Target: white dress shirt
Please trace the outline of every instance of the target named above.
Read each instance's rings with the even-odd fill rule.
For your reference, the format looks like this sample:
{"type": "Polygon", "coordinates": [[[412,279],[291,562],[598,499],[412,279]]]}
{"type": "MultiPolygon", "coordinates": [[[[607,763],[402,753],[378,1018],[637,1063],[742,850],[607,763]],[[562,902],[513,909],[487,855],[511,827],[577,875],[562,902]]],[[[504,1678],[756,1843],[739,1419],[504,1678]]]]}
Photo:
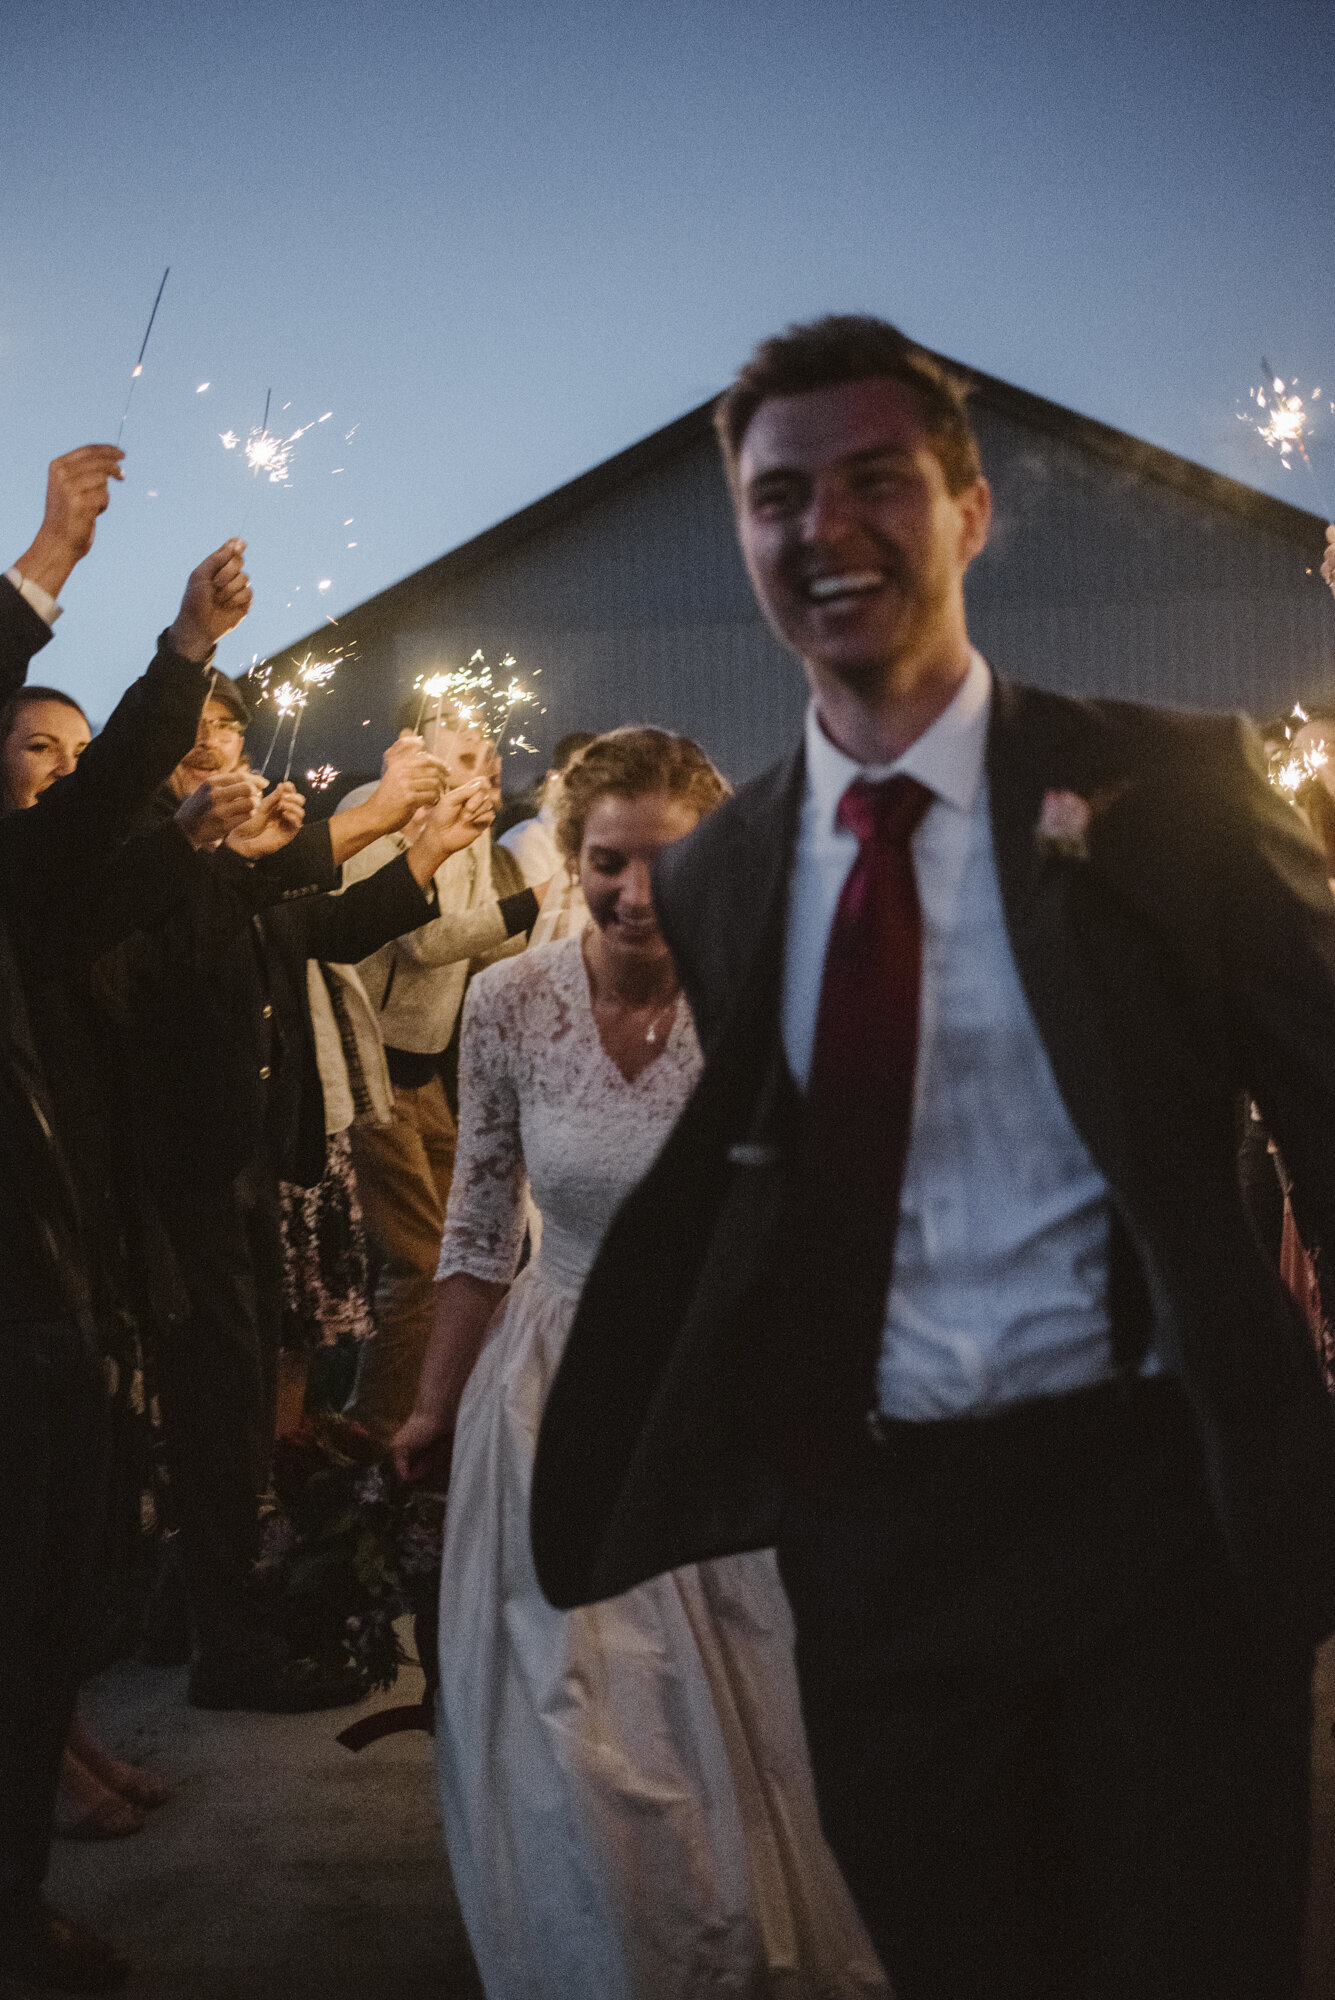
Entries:
{"type": "Polygon", "coordinates": [[[782,1030],[789,1065],[803,1087],[809,1077],[827,941],[841,891],[858,853],[857,838],[835,822],[839,799],[853,779],[910,774],[934,794],[911,842],[922,917],[923,962],[914,1104],[877,1384],[879,1409],[887,1416],[920,1420],[990,1412],[1007,1403],[1089,1387],[1113,1375],[1108,1302],[1108,1201],[1106,1184],[1069,1117],[1018,977],[1004,921],[991,838],[985,753],[992,687],[990,670],[977,653],[949,708],[889,767],[861,767],[831,744],[811,707],[806,724],[806,787],[791,882],[786,939],[782,1030]]]}
{"type": "Polygon", "coordinates": [[[6,578],[39,616],[51,627],[62,614],[62,608],[54,597],[30,579],[24,577],[16,566],[4,572],[6,578]]]}
{"type": "Polygon", "coordinates": [[[535,817],[515,823],[496,842],[513,854],[520,867],[527,885],[533,887],[544,883],[562,867],[564,858],[557,847],[554,836],[555,812],[545,804],[535,817]]]}

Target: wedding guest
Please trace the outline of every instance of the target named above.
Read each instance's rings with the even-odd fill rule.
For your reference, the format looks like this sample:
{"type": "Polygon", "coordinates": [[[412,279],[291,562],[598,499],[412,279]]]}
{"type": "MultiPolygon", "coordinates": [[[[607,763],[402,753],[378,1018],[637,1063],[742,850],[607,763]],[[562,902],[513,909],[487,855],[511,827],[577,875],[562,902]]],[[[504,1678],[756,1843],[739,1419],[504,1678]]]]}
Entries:
{"type": "MultiPolygon", "coordinates": [[[[180,610],[146,675],[130,689],[74,771],[47,787],[31,809],[0,819],[0,1249],[1,1366],[0,1437],[6,1469],[0,1523],[6,1559],[0,1567],[0,1973],[65,1990],[105,1990],[123,1982],[129,1968],[115,1948],[53,1911],[43,1897],[56,1784],[80,1675],[104,1488],[105,1384],[98,1333],[100,1160],[95,1069],[88,1059],[82,984],[94,940],[107,940],[111,918],[100,894],[102,866],[146,798],[190,741],[215,640],[243,615],[250,596],[237,548],[227,545],[193,572],[180,610]]],[[[120,457],[106,448],[98,481],[79,479],[73,506],[61,460],[51,468],[67,549],[86,550],[120,457]]],[[[0,699],[10,696],[39,637],[21,615],[31,609],[10,575],[0,593],[0,699]]],[[[73,564],[43,566],[40,535],[33,568],[56,590],[73,564]]]]}
{"type": "Polygon", "coordinates": [[[546,882],[557,872],[561,862],[554,835],[561,777],[572,760],[594,740],[590,732],[572,732],[559,739],[553,752],[552,763],[535,795],[536,812],[531,816],[516,820],[496,838],[497,844],[514,855],[522,869],[525,881],[531,884],[546,882]]]}
{"type": "Polygon", "coordinates": [[[836,1996],[884,1992],[879,1972],[819,1831],[802,1736],[787,1610],[771,1554],[744,1555],[676,1572],[595,1609],[561,1614],[545,1604],[526,1548],[531,1458],[545,1389],[560,1356],[582,1279],[621,1200],[655,1158],[697,1082],[700,1059],[691,1020],[648,896],[654,858],[717,806],[728,788],[695,743],[656,729],[619,729],[591,743],[563,791],[556,829],[561,852],[578,870],[592,918],[586,933],[481,972],[466,1003],[461,1065],[460,1149],[440,1259],[432,1341],[413,1413],[394,1441],[405,1478],[429,1469],[454,1431],[440,1611],[439,1772],[451,1871],[489,2000],[676,2000],[722,1992],[836,1996]],[[527,1219],[526,1183],[543,1218],[538,1256],[514,1277],[527,1219]]]}
{"type": "MultiPolygon", "coordinates": [[[[455,1130],[441,1071],[458,1019],[471,963],[499,950],[520,949],[538,916],[539,898],[527,887],[500,899],[493,888],[491,840],[486,836],[444,862],[434,878],[438,916],[422,929],[383,948],[357,968],[378,1019],[395,1100],[389,1125],[356,1125],[351,1134],[355,1175],[379,1272],[374,1301],[377,1338],[362,1345],[350,1415],[387,1443],[411,1408],[430,1329],[430,1300],[454,1158],[455,1130]]],[[[427,724],[423,740],[451,785],[483,776],[492,748],[480,730],[436,716],[427,724]]],[[[356,880],[392,862],[411,835],[407,833],[363,847],[346,873],[356,880]]],[[[334,815],[334,825],[365,798],[365,790],[351,792],[334,815]]]]}
{"type": "MultiPolygon", "coordinates": [[[[360,1698],[361,1682],[296,1656],[254,1601],[250,1580],[275,1433],[283,1286],[279,1182],[313,1185],[325,1170],[325,1120],[308,1005],[305,960],[353,955],[426,920],[432,912],[407,867],[353,899],[333,896],[344,858],[440,800],[441,775],[414,743],[395,752],[367,799],[336,821],[305,829],[301,796],[287,783],[255,803],[259,780],[242,770],[247,705],[233,682],[217,674],[192,746],[154,803],[157,820],[184,824],[202,799],[249,791],[252,814],[221,843],[196,829],[190,890],[158,925],[141,930],[128,954],[127,991],[133,1027],[130,1045],[144,1164],[186,1296],[159,1343],[157,1375],[183,1568],[198,1645],[187,1690],[194,1706],[295,1712],[360,1698]]],[[[451,848],[463,800],[455,793],[439,861],[451,848]]],[[[140,862],[133,842],[119,856],[120,871],[133,877],[140,862]]],[[[442,823],[428,812],[429,846],[441,839],[442,823]]]]}
{"type": "Polygon", "coordinates": [[[307,999],[325,1117],[326,1146],[324,1174],[312,1187],[284,1180],[280,1185],[284,1278],[282,1350],[277,1427],[280,1436],[300,1423],[304,1411],[309,1361],[316,1348],[361,1342],[376,1335],[371,1308],[368,1238],[352,1159],[350,1131],[356,1121],[387,1124],[392,1116],[392,1088],[374,1014],[354,967],[311,960],[306,964],[307,999]]]}
{"type": "Polygon", "coordinates": [[[56,779],[70,774],[93,735],[85,713],[72,698],[53,688],[28,685],[9,697],[0,710],[0,798],[4,810],[27,810],[56,779]]]}
{"type": "MultiPolygon", "coordinates": [[[[61,1763],[55,1829],[62,1837],[89,1840],[126,1837],[143,1829],[147,1812],[165,1801],[171,1788],[154,1773],[113,1756],[96,1740],[86,1720],[75,1712],[61,1763]]],[[[0,810],[29,810],[54,781],[71,773],[91,740],[91,730],[81,707],[60,690],[26,684],[0,707],[0,810]]],[[[103,1326],[113,1316],[126,1325],[133,1317],[129,1311],[98,1314],[103,1326]]]]}
{"type": "MultiPolygon", "coordinates": [[[[297,1297],[325,1340],[346,1332],[359,1341],[375,1337],[366,1290],[366,1245],[348,1135],[360,1109],[376,1125],[392,1116],[392,1090],[373,1014],[356,974],[344,959],[428,921],[435,907],[434,872],[443,860],[481,838],[491,814],[491,793],[484,780],[474,779],[444,794],[429,811],[420,810],[410,852],[336,896],[305,899],[277,907],[260,918],[271,956],[270,991],[279,1041],[285,1049],[302,1046],[302,1075],[288,1142],[278,1141],[280,1199],[283,1207],[284,1304],[297,1297]]],[[[279,1425],[299,1419],[298,1392],[311,1342],[285,1334],[287,1408],[279,1425]]],[[[289,1060],[276,1079],[276,1096],[293,1066],[289,1060]]],[[[284,1130],[284,1120],[271,1117],[271,1129],[284,1130]]],[[[417,760],[409,753],[405,767],[412,771],[417,760]]]]}
{"type": "Polygon", "coordinates": [[[882,321],[834,317],[765,342],[718,405],[718,425],[746,567],[768,621],[804,665],[812,700],[801,743],[658,862],[653,900],[706,1047],[704,1074],[679,1127],[605,1238],[548,1402],[532,1487],[537,1572],[555,1604],[600,1600],[683,1561],[773,1542],[795,1615],[799,1676],[823,1823],[901,2000],[1295,2000],[1305,1899],[1313,1644],[1335,1628],[1335,1415],[1307,1336],[1246,1218],[1233,1153],[1238,1093],[1255,1098],[1324,1243],[1335,1245],[1335,917],[1324,857],[1266,779],[1253,737],[1236,720],[1059,696],[1000,681],[969,643],[963,578],[988,538],[990,498],[961,388],[942,365],[882,321]]]}

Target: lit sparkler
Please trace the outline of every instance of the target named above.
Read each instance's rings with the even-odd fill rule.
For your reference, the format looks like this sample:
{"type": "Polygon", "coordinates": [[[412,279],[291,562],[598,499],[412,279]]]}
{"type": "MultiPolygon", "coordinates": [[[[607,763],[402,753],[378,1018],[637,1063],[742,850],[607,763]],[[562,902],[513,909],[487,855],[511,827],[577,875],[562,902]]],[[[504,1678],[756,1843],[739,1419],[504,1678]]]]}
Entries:
{"type": "Polygon", "coordinates": [[[310,693],[328,686],[346,655],[341,652],[332,658],[318,659],[309,654],[295,668],[296,684],[288,682],[274,694],[275,704],[286,694],[290,697],[286,711],[280,710],[278,729],[288,712],[294,717],[283,778],[284,783],[290,778],[301,721],[310,693]]]}
{"type": "Polygon", "coordinates": [[[303,691],[299,696],[296,704],[288,754],[283,774],[283,782],[287,782],[290,778],[297,737],[309,696],[303,691]]]}
{"type": "Polygon", "coordinates": [[[1313,481],[1323,511],[1329,511],[1308,448],[1314,410],[1321,396],[1319,387],[1310,391],[1310,400],[1298,393],[1298,380],[1280,378],[1263,355],[1261,360],[1262,382],[1249,390],[1249,399],[1255,408],[1238,412],[1239,419],[1250,424],[1268,447],[1276,451],[1284,468],[1291,471],[1296,457],[1301,459],[1313,481]]]}
{"type": "Polygon", "coordinates": [[[304,703],[305,696],[302,690],[289,681],[282,684],[273,691],[271,698],[275,706],[276,716],[274,730],[261,770],[261,775],[266,775],[284,722],[304,703]]]}
{"type": "Polygon", "coordinates": [[[141,347],[132,373],[116,441],[119,448],[127,420],[136,382],[142,374],[144,357],[153,325],[170,269],[169,265],[164,271],[148,321],[141,347]]]}
{"type": "Polygon", "coordinates": [[[307,783],[316,791],[325,791],[339,775],[338,769],[327,763],[315,769],[309,770],[305,774],[307,783]]]}
{"type": "MultiPolygon", "coordinates": [[[[475,729],[493,742],[501,742],[516,709],[535,704],[537,697],[512,671],[517,664],[513,655],[507,654],[493,670],[480,650],[473,654],[465,668],[431,676],[416,683],[422,690],[415,733],[420,734],[429,703],[434,702],[434,722],[438,725],[447,709],[460,729],[475,729]]],[[[509,747],[520,747],[516,740],[509,747]]]]}
{"type": "Polygon", "coordinates": [[[420,681],[421,699],[414,729],[414,734],[421,735],[426,710],[428,703],[434,701],[436,705],[436,719],[438,723],[440,712],[440,703],[450,684],[451,676],[438,674],[420,681]]]}
{"type": "Polygon", "coordinates": [[[1293,801],[1306,785],[1317,778],[1322,769],[1331,761],[1331,751],[1323,735],[1301,748],[1295,747],[1294,738],[1310,720],[1302,706],[1296,703],[1284,726],[1284,743],[1276,748],[1270,759],[1269,774],[1271,783],[1293,801]]]}
{"type": "MultiPolygon", "coordinates": [[[[244,439],[232,428],[218,435],[225,450],[233,451],[242,446],[244,459],[254,479],[258,480],[262,475],[270,484],[287,484],[292,455],[299,440],[327,418],[323,416],[301,426],[291,433],[271,432],[268,427],[271,390],[266,393],[265,409],[260,427],[251,428],[244,439]]],[[[285,403],[284,410],[291,406],[285,403]]]]}

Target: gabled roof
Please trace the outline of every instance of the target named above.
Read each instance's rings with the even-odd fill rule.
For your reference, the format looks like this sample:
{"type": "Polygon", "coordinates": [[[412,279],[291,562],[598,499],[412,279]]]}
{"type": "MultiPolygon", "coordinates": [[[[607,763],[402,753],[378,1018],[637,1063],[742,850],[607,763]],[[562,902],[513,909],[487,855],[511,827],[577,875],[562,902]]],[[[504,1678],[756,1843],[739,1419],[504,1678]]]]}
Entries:
{"type": "MultiPolygon", "coordinates": [[[[935,357],[972,386],[974,405],[1030,429],[1042,431],[1140,478],[1173,489],[1206,506],[1242,519],[1309,554],[1321,542],[1325,525],[1321,517],[1061,405],[942,356],[935,357]]],[[[713,397],[653,433],[641,439],[353,607],[343,617],[407,609],[421,598],[430,598],[494,559],[699,444],[712,433],[713,397]]],[[[280,650],[292,651],[328,637],[324,627],[280,650]]]]}

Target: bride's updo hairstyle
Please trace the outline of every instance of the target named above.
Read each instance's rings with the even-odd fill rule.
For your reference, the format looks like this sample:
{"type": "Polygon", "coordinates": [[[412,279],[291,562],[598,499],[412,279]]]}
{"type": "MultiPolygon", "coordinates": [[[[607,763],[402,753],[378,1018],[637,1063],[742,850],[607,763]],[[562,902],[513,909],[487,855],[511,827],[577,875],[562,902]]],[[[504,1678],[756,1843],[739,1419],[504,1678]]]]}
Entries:
{"type": "Polygon", "coordinates": [[[732,788],[694,740],[658,728],[629,726],[598,735],[562,774],[554,831],[557,847],[572,868],[581,851],[588,815],[597,801],[608,796],[629,799],[662,793],[694,809],[702,819],[729,796],[732,788]]]}

